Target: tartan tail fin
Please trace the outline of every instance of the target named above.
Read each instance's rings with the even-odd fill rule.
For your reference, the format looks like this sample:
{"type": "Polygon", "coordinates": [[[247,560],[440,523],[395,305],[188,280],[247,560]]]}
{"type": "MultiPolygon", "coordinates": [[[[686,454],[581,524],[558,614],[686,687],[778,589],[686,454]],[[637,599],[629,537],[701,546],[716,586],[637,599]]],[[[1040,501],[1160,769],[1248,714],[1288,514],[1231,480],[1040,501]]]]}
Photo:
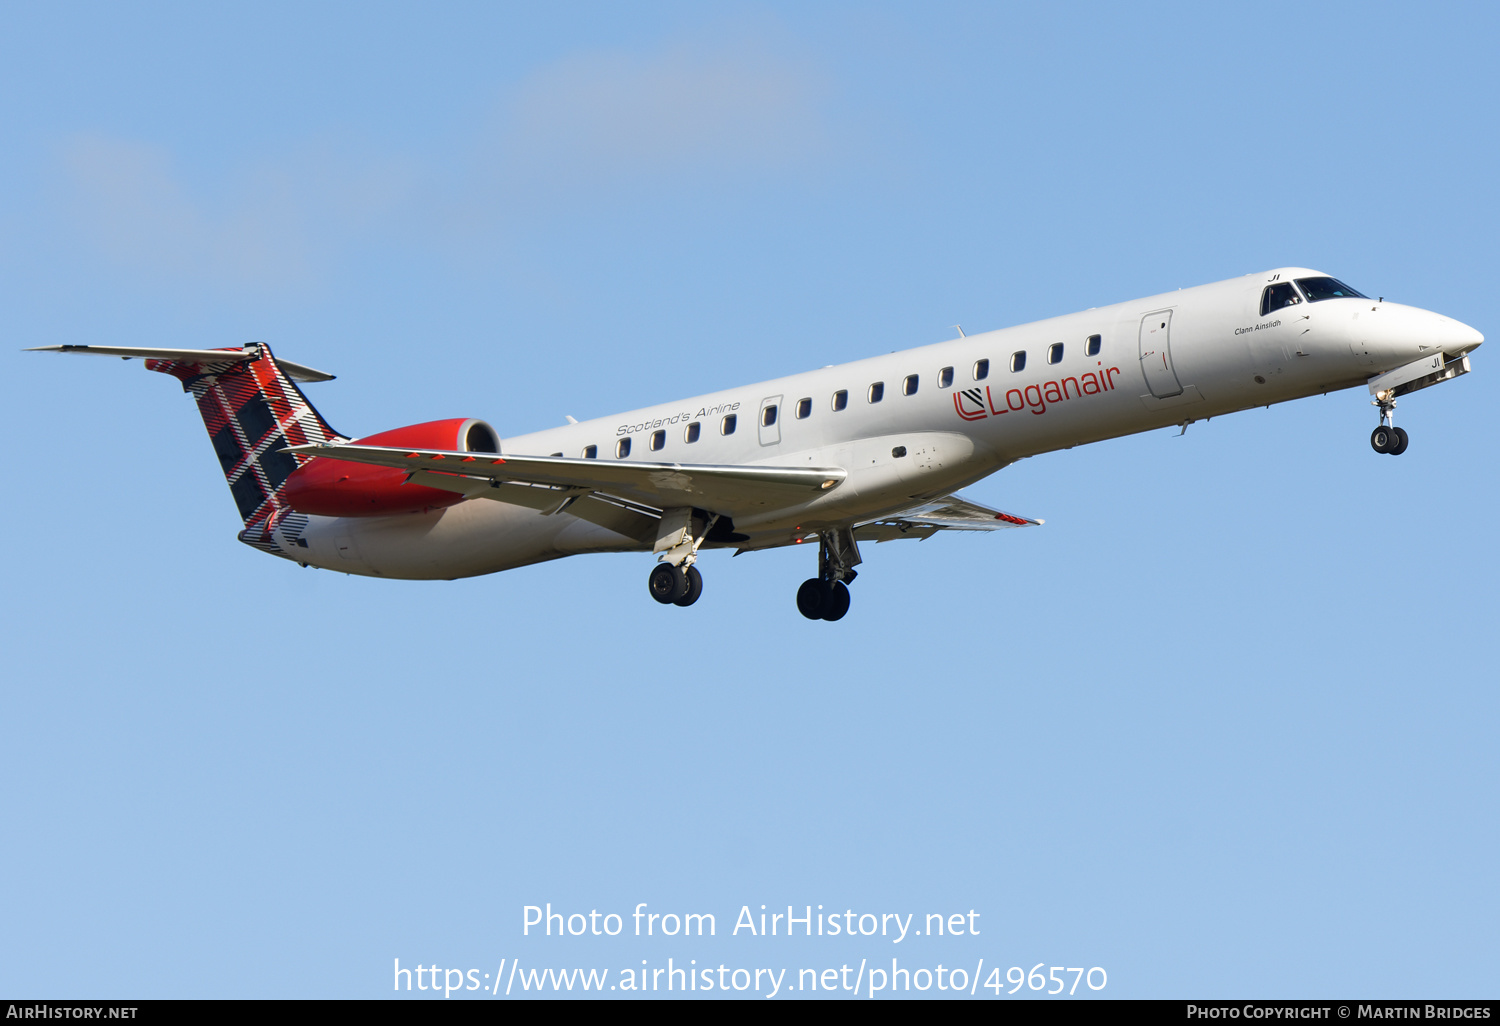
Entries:
{"type": "Polygon", "coordinates": [[[258,344],[225,350],[222,363],[203,350],[179,357],[146,359],[146,368],[177,377],[195,400],[245,527],[239,537],[248,544],[279,555],[288,555],[283,544],[295,544],[307,518],[291,511],[283,496],[285,480],[299,465],[299,458],[283,451],[287,446],[312,444],[343,439],[319,414],[265,345],[258,344]]]}

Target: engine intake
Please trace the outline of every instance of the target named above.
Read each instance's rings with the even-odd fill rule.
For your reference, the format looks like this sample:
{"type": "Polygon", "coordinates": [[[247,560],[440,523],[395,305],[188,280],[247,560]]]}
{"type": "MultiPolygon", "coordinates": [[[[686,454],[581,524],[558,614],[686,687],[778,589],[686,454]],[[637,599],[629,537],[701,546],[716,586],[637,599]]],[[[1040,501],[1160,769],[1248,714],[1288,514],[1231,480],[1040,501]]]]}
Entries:
{"type": "MultiPolygon", "coordinates": [[[[288,475],[282,492],[290,507],[300,513],[337,517],[382,516],[443,508],[463,501],[464,496],[453,492],[405,483],[406,471],[317,456],[288,475]]],[[[411,425],[357,439],[359,444],[499,454],[500,440],[493,428],[482,420],[458,418],[411,425]]]]}

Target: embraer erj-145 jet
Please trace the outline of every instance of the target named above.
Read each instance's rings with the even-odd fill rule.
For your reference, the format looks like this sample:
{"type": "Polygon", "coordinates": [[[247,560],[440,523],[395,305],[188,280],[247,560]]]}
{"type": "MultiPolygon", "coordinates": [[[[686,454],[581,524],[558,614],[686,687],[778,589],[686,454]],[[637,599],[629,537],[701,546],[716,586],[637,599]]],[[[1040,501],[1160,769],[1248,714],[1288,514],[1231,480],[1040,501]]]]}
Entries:
{"type": "Polygon", "coordinates": [[[171,374],[194,396],[245,524],[241,541],[306,566],[391,578],[446,579],[485,574],[583,552],[650,551],[658,558],[648,578],[651,597],[664,604],[692,605],[704,586],[695,561],[702,547],[746,551],[816,541],[818,573],[797,589],[797,608],[810,619],[838,620],[846,613],[862,542],[925,537],[942,530],[988,530],[1041,524],[961,498],[955,491],[1027,456],[1365,384],[1380,414],[1370,441],[1377,453],[1400,455],[1409,436],[1392,422],[1397,397],[1465,374],[1481,333],[1443,315],[1362,295],[1318,270],[1282,268],[505,439],[482,420],[458,418],[399,428],[353,440],[333,430],[294,384],[332,377],[275,357],[265,345],[206,350],[51,345],[47,350],[144,358],[148,369],[171,374]]]}

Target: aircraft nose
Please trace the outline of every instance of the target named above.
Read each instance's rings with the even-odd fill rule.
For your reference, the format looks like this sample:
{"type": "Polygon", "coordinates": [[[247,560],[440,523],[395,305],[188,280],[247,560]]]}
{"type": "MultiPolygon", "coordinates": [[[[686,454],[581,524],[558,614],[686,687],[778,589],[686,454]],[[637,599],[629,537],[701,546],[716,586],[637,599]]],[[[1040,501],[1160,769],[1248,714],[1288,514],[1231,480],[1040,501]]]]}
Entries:
{"type": "Polygon", "coordinates": [[[1439,348],[1448,356],[1456,357],[1473,349],[1483,342],[1483,334],[1466,324],[1432,311],[1386,302],[1355,309],[1349,326],[1351,349],[1363,365],[1393,367],[1439,348]]]}
{"type": "Polygon", "coordinates": [[[1438,313],[1418,308],[1408,308],[1402,317],[1395,318],[1388,329],[1393,338],[1424,351],[1434,348],[1441,348],[1446,355],[1457,356],[1474,348],[1483,342],[1483,335],[1469,325],[1438,313]]]}
{"type": "Polygon", "coordinates": [[[1474,349],[1484,341],[1484,336],[1476,329],[1462,322],[1439,315],[1434,315],[1440,323],[1433,329],[1435,343],[1444,350],[1445,354],[1456,356],[1474,349]]]}

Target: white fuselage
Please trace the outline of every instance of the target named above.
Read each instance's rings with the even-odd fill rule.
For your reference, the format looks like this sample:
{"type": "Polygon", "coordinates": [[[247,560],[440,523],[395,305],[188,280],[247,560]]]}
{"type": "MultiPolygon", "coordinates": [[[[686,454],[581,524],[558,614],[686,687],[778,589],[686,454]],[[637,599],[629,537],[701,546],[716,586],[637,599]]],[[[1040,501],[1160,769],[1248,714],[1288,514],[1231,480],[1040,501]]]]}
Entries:
{"type": "MultiPolygon", "coordinates": [[[[1023,457],[1358,385],[1438,349],[1457,356],[1483,341],[1478,331],[1437,313],[1370,299],[1342,298],[1303,303],[1260,316],[1261,295],[1268,282],[1322,274],[1302,268],[1283,268],[658,405],[506,439],[501,448],[513,454],[583,456],[655,463],[843,467],[849,476],[841,486],[800,507],[733,522],[743,549],[787,544],[826,528],[869,520],[964,487],[1023,457]],[[1024,369],[1011,370],[1016,353],[1025,353],[1024,369]],[[1090,336],[1098,336],[1097,353],[1088,355],[1090,336]]],[[[295,556],[300,562],[345,572],[402,578],[451,578],[483,574],[581,552],[651,549],[648,545],[579,519],[477,498],[437,511],[371,518],[312,517],[295,556]]]]}

